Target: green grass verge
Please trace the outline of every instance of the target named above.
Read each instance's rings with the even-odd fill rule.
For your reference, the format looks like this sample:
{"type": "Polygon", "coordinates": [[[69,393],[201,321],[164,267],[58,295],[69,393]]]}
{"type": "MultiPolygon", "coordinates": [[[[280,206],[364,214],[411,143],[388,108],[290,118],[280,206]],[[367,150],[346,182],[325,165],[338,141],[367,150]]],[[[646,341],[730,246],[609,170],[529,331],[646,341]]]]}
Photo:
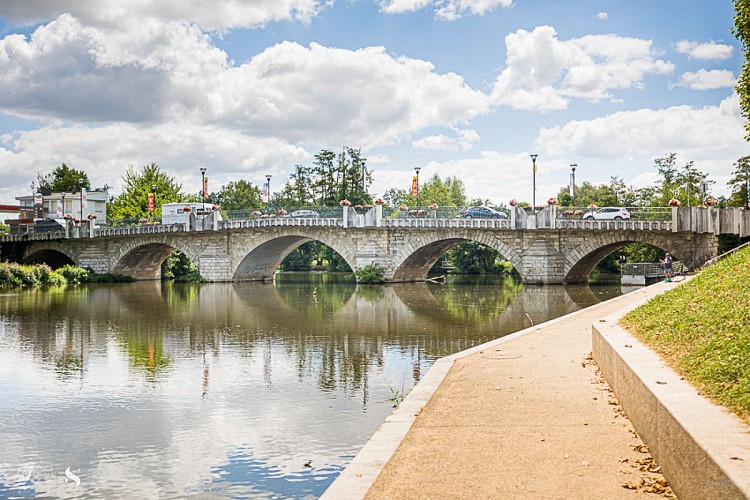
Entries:
{"type": "Polygon", "coordinates": [[[623,317],[619,322],[633,334],[661,355],[670,365],[703,393],[750,422],[750,249],[744,249],[704,270],[690,281],[657,297],[623,317]]]}

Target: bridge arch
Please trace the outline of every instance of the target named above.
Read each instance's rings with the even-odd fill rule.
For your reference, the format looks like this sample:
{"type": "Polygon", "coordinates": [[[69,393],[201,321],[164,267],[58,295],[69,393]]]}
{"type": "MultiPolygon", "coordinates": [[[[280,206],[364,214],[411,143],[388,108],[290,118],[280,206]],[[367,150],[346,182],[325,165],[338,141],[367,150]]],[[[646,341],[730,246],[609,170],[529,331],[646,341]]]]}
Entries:
{"type": "Polygon", "coordinates": [[[149,241],[143,242],[141,239],[139,243],[126,244],[116,250],[112,256],[112,273],[131,277],[137,280],[157,280],[161,278],[161,266],[165,259],[173,252],[177,250],[183,252],[192,262],[197,263],[197,257],[189,246],[183,247],[172,242],[158,241],[149,241]]]}
{"type": "Polygon", "coordinates": [[[448,250],[462,243],[473,242],[479,243],[495,250],[503,257],[508,260],[517,271],[522,269],[522,260],[518,252],[503,239],[492,236],[485,232],[478,233],[471,231],[456,231],[449,235],[434,233],[426,234],[418,240],[419,246],[407,245],[393,258],[394,268],[392,281],[404,282],[424,280],[432,267],[448,250]]]}
{"type": "Polygon", "coordinates": [[[352,270],[356,269],[353,251],[322,235],[315,238],[298,234],[286,234],[266,240],[256,246],[245,255],[234,270],[231,281],[248,281],[271,280],[284,259],[293,251],[303,244],[314,241],[319,241],[336,251],[346,262],[352,270]]]}
{"type": "Polygon", "coordinates": [[[46,264],[53,269],[58,269],[66,265],[76,265],[76,263],[72,257],[58,249],[46,248],[40,248],[25,255],[22,261],[23,264],[46,264]]]}
{"type": "Polygon", "coordinates": [[[674,256],[675,260],[680,260],[691,268],[693,263],[692,244],[683,237],[677,235],[669,237],[662,233],[652,234],[644,232],[626,231],[613,231],[599,233],[596,238],[588,238],[581,244],[568,249],[566,257],[565,274],[564,283],[575,283],[586,282],[589,276],[596,266],[610,254],[632,243],[645,243],[669,252],[674,256]]]}

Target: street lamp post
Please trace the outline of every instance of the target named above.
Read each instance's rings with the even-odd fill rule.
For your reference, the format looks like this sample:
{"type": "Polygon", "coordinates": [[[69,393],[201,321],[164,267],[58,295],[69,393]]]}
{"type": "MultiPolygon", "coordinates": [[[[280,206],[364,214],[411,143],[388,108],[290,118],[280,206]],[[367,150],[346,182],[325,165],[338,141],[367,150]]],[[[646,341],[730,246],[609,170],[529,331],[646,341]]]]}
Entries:
{"type": "Polygon", "coordinates": [[[417,210],[420,204],[419,198],[420,194],[419,192],[420,190],[419,183],[419,173],[421,169],[422,168],[418,166],[414,169],[416,173],[416,186],[417,198],[416,202],[417,208],[417,210]]]}
{"type": "Polygon", "coordinates": [[[200,170],[202,178],[201,190],[200,191],[202,200],[203,208],[202,206],[204,212],[205,210],[205,198],[206,194],[205,189],[205,173],[207,169],[206,167],[201,167],[200,170]]]}
{"type": "Polygon", "coordinates": [[[536,173],[537,169],[536,164],[536,160],[538,156],[537,154],[531,154],[530,156],[532,160],[533,166],[533,182],[532,205],[532,213],[536,213],[536,205],[535,201],[536,187],[536,173]]]}
{"type": "Polygon", "coordinates": [[[575,172],[577,165],[577,164],[573,163],[575,164],[570,164],[571,170],[571,183],[570,190],[571,200],[571,204],[574,205],[575,193],[575,172]]]}
{"type": "Polygon", "coordinates": [[[271,193],[270,182],[272,175],[267,173],[266,177],[267,181],[266,185],[267,193],[267,205],[271,206],[270,205],[271,197],[271,193]]]}
{"type": "Polygon", "coordinates": [[[156,192],[157,187],[154,183],[151,187],[152,187],[152,191],[153,199],[152,204],[153,202],[153,207],[151,215],[152,215],[152,218],[155,222],[155,218],[156,192]]]}

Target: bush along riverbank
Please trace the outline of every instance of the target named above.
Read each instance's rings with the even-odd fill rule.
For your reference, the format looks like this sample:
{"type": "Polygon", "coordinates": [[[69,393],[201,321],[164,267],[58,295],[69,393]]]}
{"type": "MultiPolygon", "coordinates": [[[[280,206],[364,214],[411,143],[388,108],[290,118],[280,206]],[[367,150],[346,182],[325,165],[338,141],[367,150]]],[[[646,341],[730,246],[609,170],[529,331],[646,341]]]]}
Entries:
{"type": "Polygon", "coordinates": [[[703,271],[687,283],[659,296],[622,318],[621,324],[658,353],[679,373],[699,389],[702,393],[723,405],[750,423],[750,286],[750,247],[731,255],[703,271]]]}
{"type": "Polygon", "coordinates": [[[13,263],[0,263],[0,288],[29,287],[62,286],[68,284],[119,282],[129,282],[134,280],[129,277],[110,274],[97,274],[90,270],[70,265],[65,266],[53,271],[47,264],[26,265],[13,263]]]}

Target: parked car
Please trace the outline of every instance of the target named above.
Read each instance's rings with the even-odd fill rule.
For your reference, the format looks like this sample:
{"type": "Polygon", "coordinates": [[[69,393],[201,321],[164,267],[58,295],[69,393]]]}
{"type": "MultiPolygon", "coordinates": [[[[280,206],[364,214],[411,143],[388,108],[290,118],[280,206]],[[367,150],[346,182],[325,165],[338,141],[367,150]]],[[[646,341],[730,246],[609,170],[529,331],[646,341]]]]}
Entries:
{"type": "Polygon", "coordinates": [[[477,207],[471,207],[461,212],[461,217],[468,218],[480,218],[501,219],[505,219],[508,217],[507,214],[498,211],[488,207],[481,206],[477,207]]]}
{"type": "Polygon", "coordinates": [[[290,217],[305,218],[313,218],[320,217],[319,213],[315,211],[306,209],[302,210],[298,210],[294,211],[290,214],[290,217]]]}
{"type": "Polygon", "coordinates": [[[34,221],[33,229],[34,233],[42,233],[60,231],[65,231],[64,227],[55,220],[53,219],[42,219],[34,221]]]}
{"type": "Polygon", "coordinates": [[[583,215],[583,219],[604,220],[617,220],[630,219],[630,214],[625,208],[617,207],[603,207],[596,210],[587,212],[583,215]]]}

